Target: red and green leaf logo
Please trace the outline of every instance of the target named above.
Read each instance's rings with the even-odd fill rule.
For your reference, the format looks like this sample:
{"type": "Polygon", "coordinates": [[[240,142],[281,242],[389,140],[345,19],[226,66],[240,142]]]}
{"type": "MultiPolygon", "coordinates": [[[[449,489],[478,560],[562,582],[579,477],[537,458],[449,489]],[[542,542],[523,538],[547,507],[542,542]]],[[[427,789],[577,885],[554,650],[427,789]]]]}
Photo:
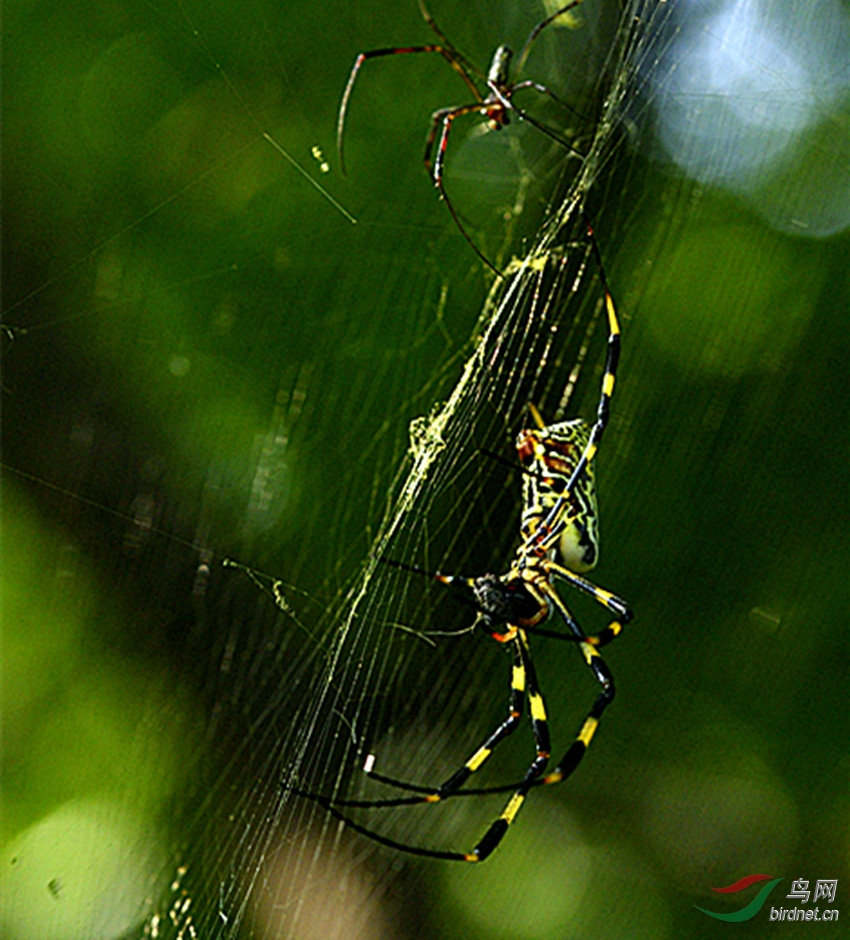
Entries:
{"type": "Polygon", "coordinates": [[[770,875],[764,874],[752,874],[741,879],[733,884],[726,887],[710,889],[718,893],[731,894],[746,890],[753,884],[764,881],[769,881],[748,904],[740,910],[727,913],[713,912],[694,905],[700,911],[719,920],[735,923],[746,921],[754,917],[761,909],[772,891],[784,878],[778,878],[772,879],[770,875]]]}

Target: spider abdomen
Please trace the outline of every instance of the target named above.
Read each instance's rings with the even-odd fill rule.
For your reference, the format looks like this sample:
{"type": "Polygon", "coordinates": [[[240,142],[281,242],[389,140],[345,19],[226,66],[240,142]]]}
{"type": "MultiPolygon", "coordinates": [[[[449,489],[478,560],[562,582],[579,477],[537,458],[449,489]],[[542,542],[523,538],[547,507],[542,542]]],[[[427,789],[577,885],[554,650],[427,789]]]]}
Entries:
{"type": "Polygon", "coordinates": [[[562,515],[564,527],[557,545],[557,555],[564,566],[575,572],[589,571],[596,565],[599,550],[598,513],[593,465],[589,463],[567,493],[568,483],[589,442],[590,430],[584,419],[574,419],[536,429],[524,430],[518,435],[517,446],[519,458],[524,468],[523,491],[522,531],[524,539],[535,532],[559,500],[563,499],[566,511],[562,515]]]}
{"type": "Polygon", "coordinates": [[[488,85],[493,84],[501,89],[506,88],[509,80],[510,61],[513,54],[511,49],[505,45],[501,45],[495,50],[487,76],[487,81],[488,85]]]}

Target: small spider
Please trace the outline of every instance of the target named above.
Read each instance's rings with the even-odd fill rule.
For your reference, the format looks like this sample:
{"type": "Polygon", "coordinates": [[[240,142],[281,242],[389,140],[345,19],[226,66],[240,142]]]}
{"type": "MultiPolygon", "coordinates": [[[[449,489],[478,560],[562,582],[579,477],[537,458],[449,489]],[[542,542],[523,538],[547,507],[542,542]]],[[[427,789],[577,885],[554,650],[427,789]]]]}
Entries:
{"type": "MultiPolygon", "coordinates": [[[[503,275],[477,247],[462,224],[449,198],[443,183],[443,166],[451,127],[456,118],[473,113],[483,114],[488,128],[497,131],[509,125],[512,112],[570,151],[576,153],[568,142],[514,104],[513,97],[517,91],[530,88],[551,98],[564,108],[569,107],[545,86],[531,80],[512,82],[510,76],[511,49],[504,45],[497,47],[485,80],[488,93],[482,94],[472,77],[477,71],[450,42],[431,16],[423,0],[419,0],[421,12],[426,22],[441,40],[440,44],[386,48],[360,53],[356,58],[341,100],[337,128],[337,143],[341,170],[345,173],[344,150],[344,127],[350,96],[360,68],[366,60],[391,55],[417,53],[436,53],[442,56],[461,78],[473,96],[474,101],[464,105],[441,108],[433,113],[424,153],[425,166],[463,236],[487,266],[498,275],[503,275]],[[432,161],[434,145],[440,127],[441,131],[436,156],[432,161]]],[[[521,73],[532,44],[543,30],[561,16],[584,1],[573,0],[539,23],[531,32],[519,57],[516,71],[521,73]]]]}

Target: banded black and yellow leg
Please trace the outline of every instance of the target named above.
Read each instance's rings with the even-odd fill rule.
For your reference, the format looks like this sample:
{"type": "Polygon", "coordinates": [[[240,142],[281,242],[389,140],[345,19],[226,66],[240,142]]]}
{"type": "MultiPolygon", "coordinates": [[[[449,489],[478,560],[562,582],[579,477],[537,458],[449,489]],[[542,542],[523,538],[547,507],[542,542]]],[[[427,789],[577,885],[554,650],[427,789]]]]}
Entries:
{"type": "Polygon", "coordinates": [[[570,631],[568,638],[574,641],[585,643],[588,639],[572,615],[555,588],[549,581],[541,581],[538,585],[539,588],[549,601],[550,605],[553,606],[570,631]]]}
{"type": "MultiPolygon", "coordinates": [[[[476,751],[463,767],[436,790],[430,789],[400,781],[369,771],[372,778],[401,790],[412,791],[421,795],[378,800],[334,799],[294,788],[294,792],[317,803],[349,828],[385,846],[421,856],[447,860],[473,862],[482,861],[495,849],[519,811],[531,787],[540,780],[550,757],[550,739],[544,699],[540,690],[527,636],[519,629],[513,642],[514,654],[509,715],[476,751]],[[536,747],[536,754],[521,783],[498,819],[494,821],[472,851],[468,853],[433,850],[398,842],[380,834],[345,815],[339,807],[371,809],[431,803],[466,794],[460,788],[466,780],[482,766],[491,755],[496,746],[515,730],[520,720],[526,696],[529,703],[530,720],[536,747]]],[[[503,788],[493,788],[497,792],[504,792],[503,788]]],[[[477,792],[489,792],[487,788],[477,792]]]]}
{"type": "Polygon", "coordinates": [[[560,497],[549,510],[540,525],[540,532],[545,533],[544,538],[548,538],[548,533],[555,531],[569,495],[573,493],[578,482],[594,459],[609,419],[610,411],[610,402],[613,396],[621,346],[621,332],[615,304],[608,285],[599,249],[592,228],[588,227],[588,233],[593,253],[598,266],[600,279],[602,284],[609,331],[606,358],[596,419],[590,430],[589,436],[582,454],[572,470],[560,497]]]}
{"type": "MultiPolygon", "coordinates": [[[[542,773],[548,762],[551,747],[545,705],[531,657],[527,636],[520,629],[512,643],[514,651],[509,712],[507,719],[499,725],[477,749],[461,768],[436,789],[422,787],[382,775],[366,768],[372,779],[405,791],[426,794],[419,798],[408,799],[404,802],[438,802],[456,793],[471,776],[483,766],[498,745],[516,730],[519,725],[525,699],[529,701],[529,714],[536,750],[536,755],[529,768],[524,779],[534,779],[542,773]]],[[[404,805],[391,800],[387,801],[362,802],[335,801],[336,805],[377,806],[404,805]]]]}
{"type": "Polygon", "coordinates": [[[622,632],[624,626],[633,620],[633,613],[625,600],[610,592],[597,586],[587,579],[552,561],[546,560],[544,566],[550,575],[555,575],[577,589],[590,596],[614,615],[616,619],[609,624],[607,628],[594,636],[585,637],[587,641],[598,647],[602,647],[608,644],[622,632]]]}
{"type": "Polygon", "coordinates": [[[485,834],[472,851],[464,856],[464,860],[468,862],[477,862],[484,861],[498,846],[516,817],[524,802],[531,786],[531,782],[518,788],[506,805],[500,817],[492,823],[485,834]]]}
{"type": "MultiPolygon", "coordinates": [[[[333,800],[334,805],[361,808],[380,808],[421,803],[436,803],[457,791],[469,777],[483,765],[498,745],[515,731],[520,722],[525,702],[527,684],[531,700],[532,724],[535,729],[535,740],[538,738],[535,715],[543,711],[545,727],[545,712],[537,685],[536,675],[527,655],[527,650],[517,637],[511,643],[514,651],[508,716],[475,751],[462,767],[437,788],[414,784],[383,775],[373,770],[372,765],[374,758],[370,755],[363,769],[371,779],[403,791],[422,794],[416,797],[396,798],[373,800],[333,800]]],[[[548,732],[544,728],[543,742],[548,746],[548,732]]]]}
{"type": "MultiPolygon", "coordinates": [[[[583,641],[580,646],[586,662],[601,686],[601,690],[574,740],[554,770],[542,777],[534,771],[536,760],[519,784],[459,790],[444,794],[444,798],[469,797],[511,790],[515,791],[500,815],[490,826],[471,852],[465,853],[435,850],[399,842],[384,836],[350,818],[340,811],[339,806],[370,808],[400,806],[434,801],[421,796],[373,801],[337,800],[296,789],[297,794],[311,799],[352,830],[388,847],[419,856],[453,861],[480,862],[487,858],[498,846],[521,809],[530,790],[542,786],[555,785],[565,780],[576,770],[594,737],[603,714],[615,697],[615,687],[612,674],[595,646],[583,641]]],[[[425,789],[382,778],[388,782],[413,790],[425,789]]],[[[533,675],[529,657],[526,667],[527,675],[533,675]]],[[[545,726],[545,712],[542,724],[538,723],[536,734],[545,726]]],[[[527,642],[520,648],[528,653],[527,642]]]]}
{"type": "Polygon", "coordinates": [[[529,706],[529,715],[536,751],[535,757],[527,771],[524,780],[534,780],[546,769],[551,753],[551,748],[547,714],[544,700],[533,663],[528,638],[524,630],[520,629],[516,640],[525,669],[527,682],[527,695],[529,706]]]}
{"type": "Polygon", "coordinates": [[[591,643],[581,643],[581,649],[586,661],[602,688],[575,739],[553,771],[535,781],[533,786],[559,784],[575,771],[585,754],[596,732],[603,714],[614,698],[616,692],[613,677],[607,665],[598,651],[591,643]]]}
{"type": "MultiPolygon", "coordinates": [[[[582,643],[582,651],[588,664],[602,687],[591,709],[582,724],[576,737],[553,771],[532,780],[525,779],[519,783],[464,790],[454,794],[455,797],[469,797],[516,790],[502,815],[490,828],[476,848],[484,846],[488,854],[493,851],[515,817],[527,793],[534,788],[557,784],[567,779],[577,768],[595,735],[604,712],[616,696],[614,682],[609,669],[596,648],[587,643],[582,643]]],[[[470,860],[483,860],[479,858],[470,860]]]]}
{"type": "Polygon", "coordinates": [[[592,243],[595,254],[600,263],[600,276],[603,282],[604,298],[608,320],[609,332],[605,366],[596,420],[591,428],[590,436],[584,452],[573,471],[567,485],[567,491],[571,491],[579,477],[594,458],[609,419],[611,399],[613,395],[617,368],[619,361],[621,340],[619,323],[613,299],[606,283],[599,256],[598,248],[594,239],[592,243]]]}
{"type": "MultiPolygon", "coordinates": [[[[546,782],[548,778],[539,777],[521,785],[506,805],[500,817],[494,821],[472,851],[467,853],[431,849],[400,842],[383,835],[346,815],[337,807],[341,805],[358,806],[357,801],[338,801],[292,787],[292,792],[309,799],[321,806],[332,816],[353,831],[389,848],[417,856],[451,861],[478,862],[485,860],[498,846],[522,806],[531,787],[546,782]]],[[[419,797],[358,804],[364,807],[402,805],[423,801],[419,797]]],[[[494,792],[504,792],[505,786],[472,791],[455,791],[449,797],[458,797],[494,792]]]]}
{"type": "MultiPolygon", "coordinates": [[[[427,792],[428,796],[423,797],[422,802],[437,802],[459,789],[489,758],[497,746],[515,731],[520,722],[525,700],[528,671],[522,646],[518,638],[512,641],[514,656],[511,678],[511,687],[508,716],[475,751],[462,767],[436,789],[426,789],[367,770],[371,778],[399,789],[420,792],[427,792]]],[[[536,684],[536,677],[532,675],[533,684],[536,684]]],[[[536,706],[532,699],[532,712],[536,706]]]]}
{"type": "MultiPolygon", "coordinates": [[[[465,853],[431,849],[400,842],[385,836],[353,820],[338,809],[339,803],[328,798],[295,789],[294,792],[315,802],[348,828],[384,846],[412,855],[449,861],[478,862],[485,860],[498,846],[520,809],[533,783],[541,783],[545,778],[539,778],[522,785],[508,802],[499,818],[491,824],[484,836],[471,852],[465,853]]],[[[465,791],[460,791],[452,796],[463,796],[465,791]]]]}
{"type": "Polygon", "coordinates": [[[521,646],[529,679],[528,686],[528,694],[532,725],[538,753],[523,779],[497,819],[493,822],[471,852],[465,856],[465,861],[472,862],[483,861],[495,850],[518,814],[530,789],[539,780],[549,758],[549,734],[544,702],[537,685],[536,674],[531,663],[531,653],[525,633],[521,629],[516,640],[521,646]]]}
{"type": "Polygon", "coordinates": [[[340,811],[329,798],[294,789],[295,794],[308,798],[324,808],[329,814],[342,823],[349,829],[362,835],[377,843],[392,849],[417,856],[450,861],[468,861],[467,853],[435,850],[414,846],[391,839],[355,821],[340,811]]]}

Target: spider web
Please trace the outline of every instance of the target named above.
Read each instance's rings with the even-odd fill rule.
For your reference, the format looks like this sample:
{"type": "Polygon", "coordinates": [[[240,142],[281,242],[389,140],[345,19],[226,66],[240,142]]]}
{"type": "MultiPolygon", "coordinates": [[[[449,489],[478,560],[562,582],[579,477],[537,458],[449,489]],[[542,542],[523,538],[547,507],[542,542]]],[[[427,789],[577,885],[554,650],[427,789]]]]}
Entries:
{"type": "MultiPolygon", "coordinates": [[[[320,644],[280,675],[282,688],[263,703],[271,717],[266,728],[252,730],[250,752],[263,756],[227,827],[230,842],[222,844],[222,823],[217,817],[214,868],[238,858],[236,877],[216,879],[221,887],[213,914],[176,919],[180,930],[190,923],[201,934],[234,936],[251,898],[259,893],[278,910],[286,931],[311,930],[300,921],[323,923],[322,931],[342,929],[314,909],[298,910],[304,886],[341,878],[346,885],[353,869],[328,867],[327,849],[371,857],[375,847],[356,843],[320,807],[292,790],[340,796],[388,795],[368,783],[360,771],[367,753],[376,752],[384,770],[421,783],[446,779],[490,727],[504,705],[509,664],[498,650],[482,653],[482,643],[468,628],[474,614],[420,576],[383,562],[387,560],[452,572],[504,571],[516,538],[519,473],[489,456],[495,453],[512,460],[514,435],[528,423],[527,404],[533,401],[553,422],[574,414],[577,382],[583,404],[595,409],[605,336],[602,292],[587,238],[587,199],[614,150],[627,96],[633,101],[637,68],[660,24],[638,19],[636,7],[624,20],[599,81],[606,97],[587,152],[577,169],[570,167],[529,250],[507,266],[506,277],[492,286],[467,346],[470,352],[453,366],[458,376],[444,397],[410,422],[408,450],[389,484],[383,518],[359,570],[315,628],[320,644]],[[259,828],[249,822],[263,813],[259,828]]],[[[359,821],[398,841],[437,846],[473,839],[499,806],[490,801],[481,809],[459,799],[432,820],[415,811],[360,815],[359,821]]],[[[502,782],[520,775],[527,742],[511,763],[497,762],[483,780],[502,782]]],[[[386,880],[396,862],[385,853],[369,863],[386,880]]],[[[354,879],[346,898],[356,919],[361,887],[354,879]]],[[[589,687],[577,706],[586,709],[593,689],[589,687]]],[[[189,889],[181,881],[176,905],[189,889]]]]}
{"type": "MultiPolygon", "coordinates": [[[[562,800],[596,806],[594,790],[635,726],[618,702],[575,781],[534,794],[487,870],[495,870],[496,893],[464,872],[412,861],[351,833],[294,789],[347,798],[393,796],[360,770],[371,753],[379,772],[427,786],[445,781],[504,715],[511,663],[497,645],[470,631],[474,612],[428,578],[383,561],[471,576],[505,571],[517,544],[521,482],[513,443],[534,402],[548,421],[594,414],[606,339],[601,285],[585,231],[591,219],[624,324],[624,371],[664,385],[633,341],[640,276],[623,291],[616,262],[622,243],[640,241],[641,173],[623,160],[623,136],[641,145],[667,59],[685,4],[584,0],[572,26],[543,34],[525,69],[571,104],[568,115],[531,95],[522,105],[559,130],[566,123],[581,160],[517,121],[502,135],[453,130],[445,184],[471,233],[507,276],[489,283],[417,166],[429,108],[460,100],[457,76],[425,56],[394,56],[360,76],[349,116],[350,187],[323,171],[355,33],[363,48],[431,39],[413,4],[403,25],[350,9],[289,11],[258,7],[258,29],[241,49],[233,7],[150,6],[158,38],[137,10],[120,29],[102,10],[82,24],[51,8],[55,29],[91,60],[76,111],[12,84],[8,104],[28,146],[9,148],[5,175],[28,182],[5,200],[18,239],[4,261],[4,462],[5,556],[14,546],[22,637],[7,644],[7,676],[26,675],[29,686],[6,683],[5,702],[20,701],[27,751],[61,753],[69,740],[90,753],[45,776],[44,792],[10,773],[15,808],[6,832],[26,831],[2,857],[16,877],[38,837],[77,847],[69,862],[54,851],[19,903],[36,914],[47,883],[49,904],[37,936],[412,936],[476,934],[454,907],[435,913],[449,880],[487,912],[516,899],[519,920],[581,881],[588,864],[562,800]],[[549,874],[540,861],[544,837],[570,842],[570,871],[541,902],[516,894],[549,874]],[[100,173],[123,180],[120,210],[80,211],[97,197],[100,173]],[[315,35],[347,39],[335,73],[314,68],[315,35]],[[40,180],[67,173],[73,198],[48,209],[40,180]],[[152,121],[136,84],[167,104],[168,119],[152,121]],[[51,161],[35,143],[50,132],[63,142],[62,161],[51,161]],[[50,228],[67,230],[45,256],[34,247],[50,228]],[[83,888],[71,877],[83,854],[93,869],[83,888]],[[57,901],[80,903],[61,933],[57,901]],[[435,100],[422,104],[416,80],[431,82],[435,100]],[[44,732],[30,714],[50,714],[44,732]]],[[[640,427],[648,458],[634,479],[622,468],[635,439],[635,409],[618,396],[598,461],[603,529],[601,584],[619,593],[623,569],[648,555],[643,535],[608,543],[616,493],[619,533],[641,528],[633,508],[655,474],[664,483],[671,438],[682,452],[723,451],[712,428],[758,429],[758,411],[787,413],[777,383],[746,399],[732,383],[711,390],[693,434],[680,434],[666,398],[640,427]]],[[[503,806],[499,795],[426,807],[351,812],[359,822],[394,840],[439,849],[469,850],[503,806]]],[[[557,758],[569,744],[596,691],[574,648],[535,642],[557,758]]],[[[434,5],[441,28],[477,64],[501,41],[521,42],[542,12],[512,3],[496,19],[488,2],[458,14],[434,5]]],[[[753,355],[759,367],[777,376],[803,333],[808,307],[796,300],[753,355]]],[[[696,325],[690,343],[673,322],[660,340],[735,371],[722,325],[696,325]]],[[[518,780],[533,755],[523,726],[478,775],[483,786],[518,780]]],[[[658,226],[644,257],[660,259],[699,192],[671,183],[672,227],[658,226]]],[[[575,612],[591,633],[606,623],[599,610],[576,599],[575,612]]],[[[763,627],[781,619],[767,602],[750,614],[763,627]]],[[[779,819],[789,816],[776,786],[763,795],[779,819]]],[[[665,933],[647,880],[647,923],[665,933]]],[[[47,73],[60,91],[76,72],[69,70],[47,73]]],[[[701,182],[726,164],[713,150],[701,182]]],[[[53,60],[30,38],[37,68],[53,60]]],[[[761,249],[739,279],[752,284],[761,249]]],[[[667,521],[649,514],[651,540],[667,521]]],[[[642,606],[639,620],[666,621],[642,606]]]]}
{"type": "MultiPolygon", "coordinates": [[[[125,882],[100,879],[105,899],[87,929],[105,936],[133,910],[133,879],[150,878],[142,936],[227,937],[307,932],[320,915],[303,901],[321,885],[343,880],[342,902],[356,920],[370,911],[349,852],[372,856],[372,847],[353,844],[315,803],[292,796],[293,785],[322,793],[360,792],[364,783],[358,771],[367,752],[377,750],[383,769],[436,783],[457,765],[503,706],[508,663],[466,631],[472,615],[421,577],[382,563],[382,559],[472,573],[504,570],[516,540],[520,475],[488,454],[513,460],[513,437],[528,422],[527,402],[535,402],[551,421],[574,414],[576,382],[592,409],[598,390],[602,294],[586,236],[586,200],[611,156],[629,92],[653,29],[628,15],[607,55],[595,46],[597,79],[588,79],[582,109],[601,108],[598,123],[582,117],[580,162],[528,129],[506,138],[521,172],[512,182],[511,219],[493,241],[506,276],[491,286],[469,337],[408,395],[407,414],[418,401],[424,413],[410,421],[408,440],[397,412],[391,448],[383,432],[376,433],[305,528],[321,531],[341,575],[315,583],[305,550],[290,546],[284,583],[242,563],[262,556],[269,519],[286,512],[279,494],[292,484],[288,448],[322,375],[309,361],[283,374],[267,433],[255,441],[254,475],[247,504],[234,520],[239,536],[233,560],[222,566],[221,509],[214,493],[231,485],[226,465],[208,467],[200,503],[163,515],[163,485],[154,466],[130,503],[96,490],[84,477],[31,474],[19,466],[15,477],[47,490],[76,539],[108,544],[104,526],[112,515],[134,572],[114,568],[111,576],[145,583],[167,571],[191,586],[193,626],[182,640],[183,679],[192,701],[149,693],[147,731],[135,735],[146,752],[158,738],[161,754],[143,753],[140,767],[168,761],[173,723],[186,740],[220,741],[186,760],[188,776],[162,825],[174,847],[170,853],[138,831],[123,832],[124,814],[114,800],[94,805],[95,830],[134,847],[103,865],[134,868],[125,882]],[[369,479],[373,490],[366,525],[381,524],[362,550],[340,540],[345,527],[324,517],[344,512],[346,494],[369,479]],[[521,256],[510,260],[535,173],[557,194],[521,256]],[[194,728],[202,698],[210,708],[203,728],[194,728]],[[428,638],[433,629],[460,632],[459,637],[428,638]],[[185,547],[195,567],[187,582],[185,547]],[[387,470],[368,469],[383,456],[387,470]],[[163,554],[150,550],[167,536],[163,554]]],[[[256,141],[262,140],[314,183],[327,215],[351,217],[311,169],[305,170],[278,144],[279,132],[256,113],[257,101],[237,86],[213,49],[219,26],[179,4],[162,18],[196,39],[196,68],[213,63],[221,86],[254,127],[247,137],[232,139],[224,155],[87,251],[76,251],[46,280],[4,305],[11,392],[18,392],[26,374],[26,347],[48,330],[101,349],[115,343],[130,272],[119,268],[124,241],[175,218],[172,210],[230,175],[265,172],[266,157],[256,158],[256,141]],[[95,295],[102,305],[93,330],[75,335],[49,313],[50,297],[96,262],[95,295]]],[[[129,36],[90,73],[84,95],[83,131],[95,142],[111,134],[88,105],[120,53],[168,93],[171,76],[158,73],[145,36],[129,36]]],[[[375,826],[412,842],[474,839],[476,820],[460,805],[424,827],[422,814],[391,814],[375,826]]],[[[446,178],[460,204],[487,176],[457,141],[458,157],[446,178]]],[[[385,285],[395,302],[399,292],[434,294],[435,275],[385,285]]],[[[440,275],[438,316],[465,296],[440,275]]],[[[140,778],[124,789],[124,804],[150,799],[140,778]]],[[[178,285],[200,287],[221,274],[207,259],[205,272],[178,285]]],[[[168,368],[178,378],[190,368],[190,357],[174,354],[168,368]]],[[[586,38],[579,27],[572,42],[589,68],[586,38]]],[[[387,878],[393,861],[384,854],[371,863],[387,878]]],[[[539,69],[558,45],[540,41],[539,69]]],[[[97,457],[104,469],[116,470],[116,451],[97,457]]],[[[159,591],[152,607],[171,617],[159,591]]],[[[495,768],[511,780],[521,765],[495,768]]],[[[504,183],[496,177],[496,199],[504,200],[504,183]]],[[[326,419],[310,414],[314,430],[326,419]]]]}

